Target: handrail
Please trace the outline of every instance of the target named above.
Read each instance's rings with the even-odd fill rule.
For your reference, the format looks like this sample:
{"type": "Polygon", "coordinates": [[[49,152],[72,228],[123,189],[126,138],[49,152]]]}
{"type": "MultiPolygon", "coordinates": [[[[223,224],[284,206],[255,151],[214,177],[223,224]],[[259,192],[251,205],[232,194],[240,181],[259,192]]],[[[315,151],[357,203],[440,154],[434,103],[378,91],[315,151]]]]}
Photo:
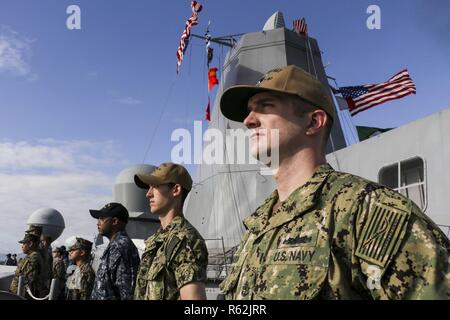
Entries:
{"type": "Polygon", "coordinates": [[[35,297],[32,293],[29,287],[27,286],[26,285],[26,290],[28,294],[32,299],[40,301],[49,299],[50,301],[49,296],[50,298],[50,293],[45,296],[46,297],[41,298],[35,297]]]}
{"type": "Polygon", "coordinates": [[[29,296],[34,300],[40,301],[47,300],[54,300],[57,298],[56,294],[58,281],[56,278],[52,278],[49,292],[45,297],[39,298],[40,297],[35,297],[32,293],[29,286],[24,284],[23,276],[19,276],[18,282],[17,295],[24,297],[24,289],[25,289],[29,296]]]}
{"type": "Polygon", "coordinates": [[[225,249],[223,236],[219,238],[213,238],[203,239],[206,241],[221,241],[222,248],[222,252],[221,253],[217,253],[214,255],[209,254],[209,257],[214,258],[221,258],[223,262],[221,263],[210,263],[208,260],[208,266],[217,267],[212,269],[216,274],[214,279],[219,279],[222,272],[225,270],[225,276],[229,275],[228,274],[228,272],[227,251],[225,249]],[[218,269],[216,268],[219,267],[218,269]]]}

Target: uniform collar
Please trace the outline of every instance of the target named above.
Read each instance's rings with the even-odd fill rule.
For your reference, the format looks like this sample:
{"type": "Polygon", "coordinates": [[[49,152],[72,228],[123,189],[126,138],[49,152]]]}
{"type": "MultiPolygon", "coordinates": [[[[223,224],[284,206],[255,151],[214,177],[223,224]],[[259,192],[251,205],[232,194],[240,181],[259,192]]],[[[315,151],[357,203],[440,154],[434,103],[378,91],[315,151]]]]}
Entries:
{"type": "Polygon", "coordinates": [[[158,230],[157,230],[155,234],[148,238],[145,242],[147,250],[149,250],[153,248],[158,246],[157,243],[162,242],[164,242],[166,237],[170,232],[170,231],[179,226],[185,221],[184,217],[182,216],[176,215],[172,220],[166,227],[164,230],[161,226],[158,230]]]}
{"type": "Polygon", "coordinates": [[[124,230],[120,230],[122,231],[118,231],[115,235],[111,242],[111,243],[114,242],[115,242],[120,238],[127,235],[126,231],[124,230]]]}
{"type": "Polygon", "coordinates": [[[244,224],[249,231],[253,233],[258,234],[262,231],[266,232],[297,217],[313,207],[314,207],[317,201],[317,195],[327,178],[335,170],[328,164],[324,164],[319,167],[309,181],[292,192],[286,200],[282,202],[277,211],[272,214],[271,213],[273,207],[278,200],[278,193],[276,189],[256,211],[256,212],[246,219],[244,220],[244,224]]]}
{"type": "Polygon", "coordinates": [[[167,225],[165,229],[160,228],[161,232],[164,233],[168,233],[169,231],[182,224],[184,220],[184,217],[180,215],[178,215],[174,217],[171,222],[167,225]]]}

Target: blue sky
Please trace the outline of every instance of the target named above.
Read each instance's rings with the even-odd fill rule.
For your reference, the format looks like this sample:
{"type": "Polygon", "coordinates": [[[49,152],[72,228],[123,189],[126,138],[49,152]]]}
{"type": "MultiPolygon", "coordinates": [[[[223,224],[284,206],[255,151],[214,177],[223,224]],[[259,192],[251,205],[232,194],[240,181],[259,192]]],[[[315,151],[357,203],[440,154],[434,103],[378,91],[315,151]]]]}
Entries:
{"type": "MultiPolygon", "coordinates": [[[[67,217],[68,226],[65,237],[85,229],[88,234],[95,232],[94,222],[85,217],[80,219],[80,213],[109,201],[114,177],[128,165],[142,162],[155,126],[158,130],[144,162],[154,164],[169,161],[172,144],[170,137],[173,130],[180,127],[193,128],[193,121],[203,119],[207,99],[204,42],[192,39],[179,76],[175,72],[177,45],[186,20],[190,15],[190,1],[98,0],[69,1],[57,0],[1,0],[0,5],[0,204],[0,209],[9,223],[0,227],[0,251],[15,249],[15,238],[25,227],[25,221],[31,212],[43,206],[58,207],[67,217]],[[67,30],[66,25],[66,9],[71,3],[81,7],[81,30],[67,30]]],[[[260,31],[268,17],[278,10],[283,12],[288,28],[295,18],[306,17],[311,36],[318,40],[325,64],[331,63],[326,70],[342,86],[382,82],[404,68],[408,68],[417,86],[417,94],[376,107],[353,117],[354,124],[383,127],[397,127],[450,106],[450,41],[448,33],[450,25],[450,2],[445,0],[417,1],[366,1],[362,0],[320,1],[267,0],[223,1],[205,0],[199,24],[193,28],[193,33],[203,34],[209,19],[213,36],[260,31]],[[381,30],[368,30],[366,26],[367,8],[371,3],[381,7],[381,30]]],[[[215,67],[223,61],[222,49],[215,45],[215,67]]],[[[191,173],[195,173],[195,167],[189,166],[191,173]]]]}

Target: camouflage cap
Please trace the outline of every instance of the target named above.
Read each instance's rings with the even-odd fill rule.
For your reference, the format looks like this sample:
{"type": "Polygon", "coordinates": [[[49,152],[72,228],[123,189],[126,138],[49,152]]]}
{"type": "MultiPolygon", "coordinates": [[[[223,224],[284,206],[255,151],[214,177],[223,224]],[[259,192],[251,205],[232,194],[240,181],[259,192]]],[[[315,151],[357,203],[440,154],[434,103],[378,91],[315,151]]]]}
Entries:
{"type": "Polygon", "coordinates": [[[41,237],[43,231],[43,227],[39,225],[36,225],[30,224],[28,230],[25,231],[25,233],[37,236],[37,237],[41,237]]]}
{"type": "Polygon", "coordinates": [[[228,119],[239,122],[243,122],[248,115],[248,101],[255,94],[268,91],[294,95],[300,98],[310,104],[325,111],[333,120],[335,117],[335,108],[330,95],[329,91],[325,85],[309,73],[294,65],[290,65],[285,67],[274,69],[268,72],[254,85],[238,85],[228,88],[222,95],[220,102],[220,107],[223,114],[228,119]]]}
{"type": "Polygon", "coordinates": [[[91,251],[93,243],[92,242],[82,238],[77,237],[76,240],[76,242],[69,248],[69,252],[70,251],[78,249],[81,249],[86,251],[89,252],[91,251]]]}
{"type": "Polygon", "coordinates": [[[27,233],[25,233],[25,235],[23,239],[18,242],[22,244],[24,243],[28,243],[26,242],[32,241],[36,243],[38,243],[40,239],[40,237],[33,234],[27,233]]]}
{"type": "Polygon", "coordinates": [[[171,183],[179,184],[185,189],[189,192],[192,188],[192,179],[188,171],[182,166],[178,164],[172,163],[163,163],[156,169],[150,174],[136,174],[134,178],[136,185],[141,188],[145,189],[149,189],[149,186],[154,186],[162,184],[171,183]]]}

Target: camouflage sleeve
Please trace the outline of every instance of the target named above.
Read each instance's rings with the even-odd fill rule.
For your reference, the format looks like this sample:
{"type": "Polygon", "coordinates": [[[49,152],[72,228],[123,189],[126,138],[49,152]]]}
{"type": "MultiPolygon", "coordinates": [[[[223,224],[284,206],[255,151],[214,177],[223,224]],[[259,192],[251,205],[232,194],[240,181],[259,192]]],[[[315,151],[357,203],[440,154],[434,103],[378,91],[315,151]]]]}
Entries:
{"type": "Polygon", "coordinates": [[[178,247],[172,256],[173,257],[170,263],[171,268],[174,272],[176,284],[178,289],[191,282],[207,282],[206,271],[208,255],[205,243],[202,239],[194,239],[184,238],[180,243],[178,247]]]}
{"type": "Polygon", "coordinates": [[[20,263],[19,261],[17,268],[16,268],[14,276],[10,286],[9,291],[12,293],[17,294],[18,286],[18,279],[20,275],[21,264],[23,260],[20,263]]]}
{"type": "Polygon", "coordinates": [[[365,285],[371,296],[376,299],[450,299],[450,242],[438,227],[428,218],[420,210],[413,202],[388,189],[374,192],[364,200],[363,205],[358,207],[354,253],[367,280],[365,285]]]}
{"type": "Polygon", "coordinates": [[[64,263],[61,261],[60,263],[56,263],[53,269],[53,278],[55,278],[59,280],[60,281],[65,282],[65,278],[66,272],[64,263]]]}
{"type": "Polygon", "coordinates": [[[24,277],[24,281],[34,295],[40,295],[41,293],[40,283],[41,279],[40,278],[42,270],[41,270],[39,261],[36,255],[31,255],[29,259],[24,263],[22,270],[22,274],[24,277]]]}
{"type": "Polygon", "coordinates": [[[127,258],[127,254],[123,254],[121,255],[117,255],[117,258],[113,265],[112,279],[117,293],[120,297],[121,300],[132,300],[133,298],[134,283],[133,276],[133,271],[131,266],[129,262],[126,258],[127,258]]]}
{"type": "Polygon", "coordinates": [[[81,289],[80,290],[80,300],[89,300],[91,295],[95,280],[95,274],[91,267],[89,267],[82,271],[80,282],[81,289]]]}
{"type": "Polygon", "coordinates": [[[220,283],[219,287],[225,295],[226,300],[236,300],[235,288],[240,274],[242,264],[244,260],[245,256],[243,253],[250,235],[250,231],[247,231],[233,256],[232,264],[228,269],[228,273],[224,280],[220,283]]]}

